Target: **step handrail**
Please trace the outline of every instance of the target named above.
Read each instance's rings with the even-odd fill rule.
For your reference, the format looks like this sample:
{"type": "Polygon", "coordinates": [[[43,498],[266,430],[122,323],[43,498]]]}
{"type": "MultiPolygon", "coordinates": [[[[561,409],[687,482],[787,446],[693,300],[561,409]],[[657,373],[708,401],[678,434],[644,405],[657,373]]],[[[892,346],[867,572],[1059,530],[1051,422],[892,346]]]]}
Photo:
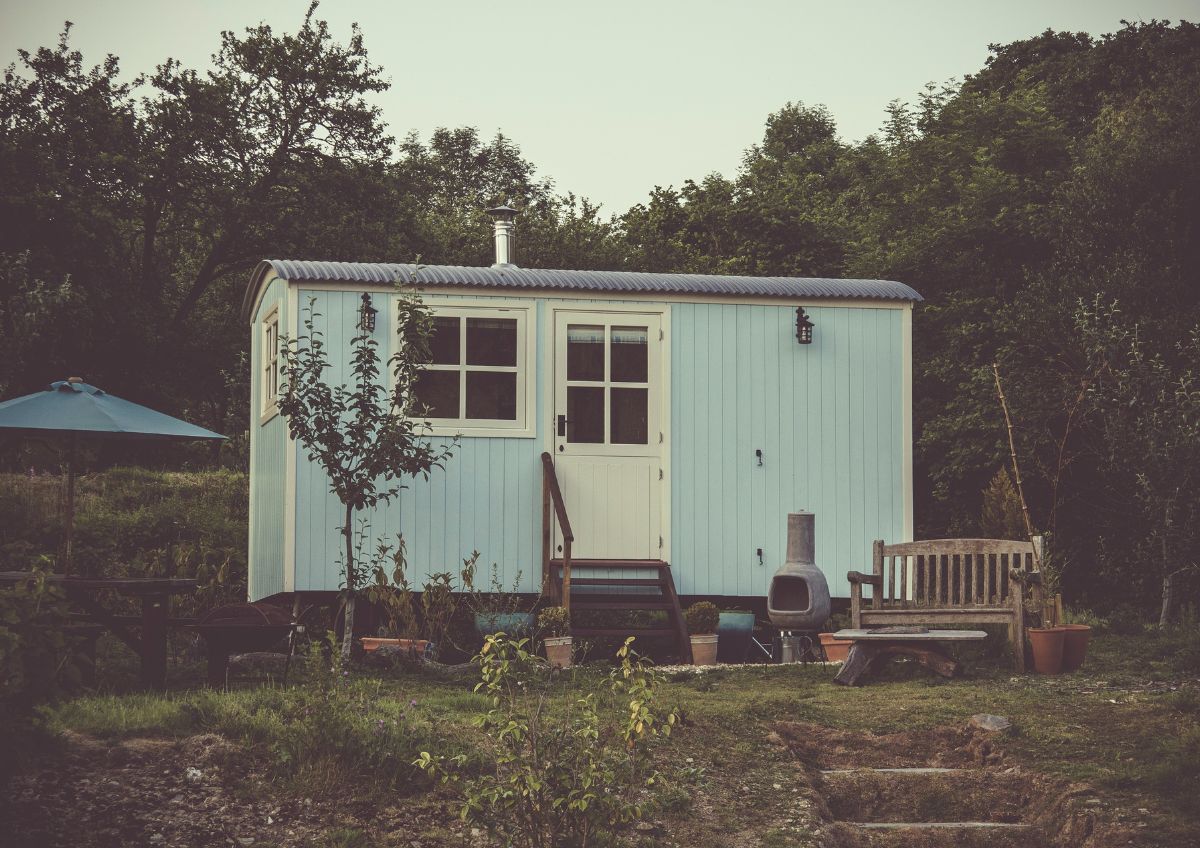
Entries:
{"type": "Polygon", "coordinates": [[[551,508],[556,516],[563,539],[563,577],[561,605],[570,612],[570,589],[571,555],[574,538],[564,501],[554,467],[553,458],[549,452],[542,452],[541,457],[543,472],[543,499],[542,532],[543,556],[543,594],[550,594],[552,547],[551,508]]]}

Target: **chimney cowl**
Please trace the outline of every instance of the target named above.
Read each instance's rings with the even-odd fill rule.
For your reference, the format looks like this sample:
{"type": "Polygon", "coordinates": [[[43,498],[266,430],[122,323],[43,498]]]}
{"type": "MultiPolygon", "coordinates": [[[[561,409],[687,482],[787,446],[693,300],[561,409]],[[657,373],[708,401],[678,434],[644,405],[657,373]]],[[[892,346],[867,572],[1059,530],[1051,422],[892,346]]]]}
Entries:
{"type": "Polygon", "coordinates": [[[515,251],[514,237],[515,221],[518,210],[507,204],[503,204],[486,210],[493,219],[493,225],[495,245],[495,262],[492,267],[508,267],[514,265],[515,251]]]}

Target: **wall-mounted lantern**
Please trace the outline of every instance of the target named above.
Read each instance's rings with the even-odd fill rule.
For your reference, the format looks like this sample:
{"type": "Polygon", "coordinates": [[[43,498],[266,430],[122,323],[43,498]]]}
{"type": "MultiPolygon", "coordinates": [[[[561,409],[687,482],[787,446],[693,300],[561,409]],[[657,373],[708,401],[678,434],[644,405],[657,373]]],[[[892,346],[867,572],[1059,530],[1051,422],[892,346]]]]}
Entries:
{"type": "Polygon", "coordinates": [[[813,339],[813,323],[808,317],[803,307],[798,307],[796,311],[796,336],[798,343],[804,345],[811,344],[813,339]]]}
{"type": "Polygon", "coordinates": [[[360,328],[367,333],[373,333],[376,325],[376,318],[377,310],[373,307],[370,294],[364,292],[362,295],[362,303],[360,309],[360,328]]]}

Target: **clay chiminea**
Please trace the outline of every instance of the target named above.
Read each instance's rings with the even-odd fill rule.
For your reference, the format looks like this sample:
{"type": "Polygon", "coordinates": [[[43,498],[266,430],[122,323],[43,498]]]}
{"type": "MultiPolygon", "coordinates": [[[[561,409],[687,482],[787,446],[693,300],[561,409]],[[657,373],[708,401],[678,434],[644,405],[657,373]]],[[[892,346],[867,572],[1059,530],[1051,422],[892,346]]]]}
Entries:
{"type": "Polygon", "coordinates": [[[788,514],[787,550],[786,560],[772,578],[769,589],[767,605],[769,618],[774,625],[785,631],[796,630],[816,631],[824,625],[830,614],[830,594],[826,578],[814,562],[814,514],[806,512],[788,514]]]}

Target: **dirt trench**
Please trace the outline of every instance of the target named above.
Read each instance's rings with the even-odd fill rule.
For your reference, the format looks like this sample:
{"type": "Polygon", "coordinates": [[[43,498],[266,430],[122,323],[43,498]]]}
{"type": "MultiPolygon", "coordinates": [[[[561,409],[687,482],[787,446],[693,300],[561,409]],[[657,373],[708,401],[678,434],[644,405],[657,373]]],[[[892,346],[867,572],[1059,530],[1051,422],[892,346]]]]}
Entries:
{"type": "Polygon", "coordinates": [[[926,731],[875,735],[837,730],[810,724],[789,722],[776,725],[776,733],[806,768],[821,799],[820,812],[826,819],[826,848],[1103,848],[1136,844],[1133,832],[1125,825],[1107,822],[1091,788],[1031,772],[1007,760],[998,734],[966,728],[941,727],[926,731]]]}

